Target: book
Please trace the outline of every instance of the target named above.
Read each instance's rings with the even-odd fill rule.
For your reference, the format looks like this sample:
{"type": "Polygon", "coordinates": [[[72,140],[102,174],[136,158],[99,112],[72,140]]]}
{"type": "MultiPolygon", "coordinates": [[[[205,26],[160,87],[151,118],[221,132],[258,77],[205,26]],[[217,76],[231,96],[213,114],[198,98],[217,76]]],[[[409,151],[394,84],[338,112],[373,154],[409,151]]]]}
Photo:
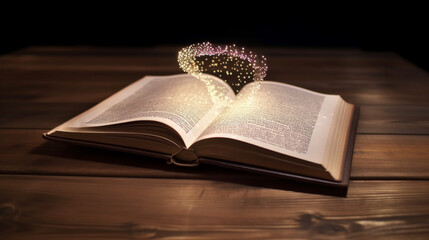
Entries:
{"type": "Polygon", "coordinates": [[[271,81],[253,82],[244,86],[237,95],[224,81],[214,76],[207,75],[215,85],[228,89],[226,94],[233,100],[231,104],[219,106],[215,104],[203,82],[187,73],[167,76],[147,76],[131,84],[88,110],[44,134],[47,139],[147,155],[165,160],[169,163],[181,166],[196,166],[200,164],[209,164],[272,175],[301,181],[341,187],[348,185],[358,114],[358,107],[343,100],[340,96],[319,93],[283,83],[271,81]]]}

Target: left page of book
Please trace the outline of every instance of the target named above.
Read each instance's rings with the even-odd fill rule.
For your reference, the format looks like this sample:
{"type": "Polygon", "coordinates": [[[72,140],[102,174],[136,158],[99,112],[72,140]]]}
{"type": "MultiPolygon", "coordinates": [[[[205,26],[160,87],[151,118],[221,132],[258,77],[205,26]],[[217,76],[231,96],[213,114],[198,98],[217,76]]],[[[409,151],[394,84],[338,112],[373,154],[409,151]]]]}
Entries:
{"type": "MultiPolygon", "coordinates": [[[[221,109],[215,106],[211,99],[206,86],[203,82],[187,74],[179,74],[168,76],[148,76],[132,84],[85,112],[53,130],[67,128],[69,129],[91,127],[106,126],[134,121],[154,121],[163,123],[177,131],[188,148],[195,140],[214,119],[221,109]]],[[[220,79],[216,84],[224,84],[220,79]]]]}

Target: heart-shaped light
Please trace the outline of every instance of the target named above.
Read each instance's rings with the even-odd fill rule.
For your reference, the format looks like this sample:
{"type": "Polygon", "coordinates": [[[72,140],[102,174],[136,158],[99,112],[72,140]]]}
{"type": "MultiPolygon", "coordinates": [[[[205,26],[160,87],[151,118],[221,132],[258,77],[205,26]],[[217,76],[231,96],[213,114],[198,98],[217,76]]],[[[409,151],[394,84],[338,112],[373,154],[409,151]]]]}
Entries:
{"type": "Polygon", "coordinates": [[[178,62],[181,69],[191,75],[205,82],[214,101],[219,102],[228,102],[229,99],[226,96],[226,90],[219,86],[214,86],[213,82],[209,75],[213,75],[225,81],[233,90],[237,94],[244,85],[251,82],[258,82],[263,80],[266,75],[267,68],[265,56],[259,56],[243,48],[240,48],[235,45],[214,45],[209,42],[204,42],[191,45],[180,50],[178,56],[178,62]]]}

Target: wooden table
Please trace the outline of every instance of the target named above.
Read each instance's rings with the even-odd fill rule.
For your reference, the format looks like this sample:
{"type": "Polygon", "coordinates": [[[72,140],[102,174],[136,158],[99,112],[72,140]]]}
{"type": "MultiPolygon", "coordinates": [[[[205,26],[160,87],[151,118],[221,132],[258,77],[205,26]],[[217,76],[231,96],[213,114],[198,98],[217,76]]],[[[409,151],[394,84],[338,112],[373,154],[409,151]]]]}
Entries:
{"type": "Polygon", "coordinates": [[[165,239],[257,239],[314,238],[325,239],[346,238],[367,239],[390,238],[429,239],[429,74],[392,53],[364,52],[354,49],[337,50],[260,48],[268,59],[269,69],[267,79],[285,82],[324,93],[341,94],[345,100],[362,106],[355,147],[350,184],[346,197],[337,196],[320,187],[214,167],[202,166],[198,169],[185,169],[168,165],[161,161],[133,155],[50,142],[43,140],[41,134],[85,110],[129,84],[145,75],[163,75],[181,73],[176,60],[178,47],[162,47],[131,49],[79,47],[31,47],[0,57],[0,133],[0,239],[74,239],[78,238],[99,239],[132,238],[165,239]]]}

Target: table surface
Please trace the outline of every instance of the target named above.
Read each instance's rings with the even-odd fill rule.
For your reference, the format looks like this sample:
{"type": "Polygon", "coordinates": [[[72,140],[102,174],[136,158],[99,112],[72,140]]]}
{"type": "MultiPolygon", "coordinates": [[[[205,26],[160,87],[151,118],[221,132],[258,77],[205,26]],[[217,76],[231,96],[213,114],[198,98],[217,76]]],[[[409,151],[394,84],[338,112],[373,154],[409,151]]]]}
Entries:
{"type": "Polygon", "coordinates": [[[296,49],[270,48],[258,49],[267,57],[269,69],[267,79],[288,83],[323,93],[340,94],[346,101],[362,106],[353,159],[350,184],[346,196],[337,196],[328,189],[318,186],[273,178],[210,166],[202,166],[196,169],[175,167],[158,160],[135,155],[45,141],[40,135],[94,105],[129,84],[146,75],[166,75],[180,73],[176,58],[180,47],[169,46],[148,48],[42,47],[30,47],[0,57],[0,239],[51,239],[86,238],[90,239],[125,238],[173,239],[226,239],[307,238],[330,239],[343,238],[364,239],[383,238],[387,239],[404,238],[416,239],[429,237],[429,74],[391,52],[365,52],[355,49],[296,49]]]}

